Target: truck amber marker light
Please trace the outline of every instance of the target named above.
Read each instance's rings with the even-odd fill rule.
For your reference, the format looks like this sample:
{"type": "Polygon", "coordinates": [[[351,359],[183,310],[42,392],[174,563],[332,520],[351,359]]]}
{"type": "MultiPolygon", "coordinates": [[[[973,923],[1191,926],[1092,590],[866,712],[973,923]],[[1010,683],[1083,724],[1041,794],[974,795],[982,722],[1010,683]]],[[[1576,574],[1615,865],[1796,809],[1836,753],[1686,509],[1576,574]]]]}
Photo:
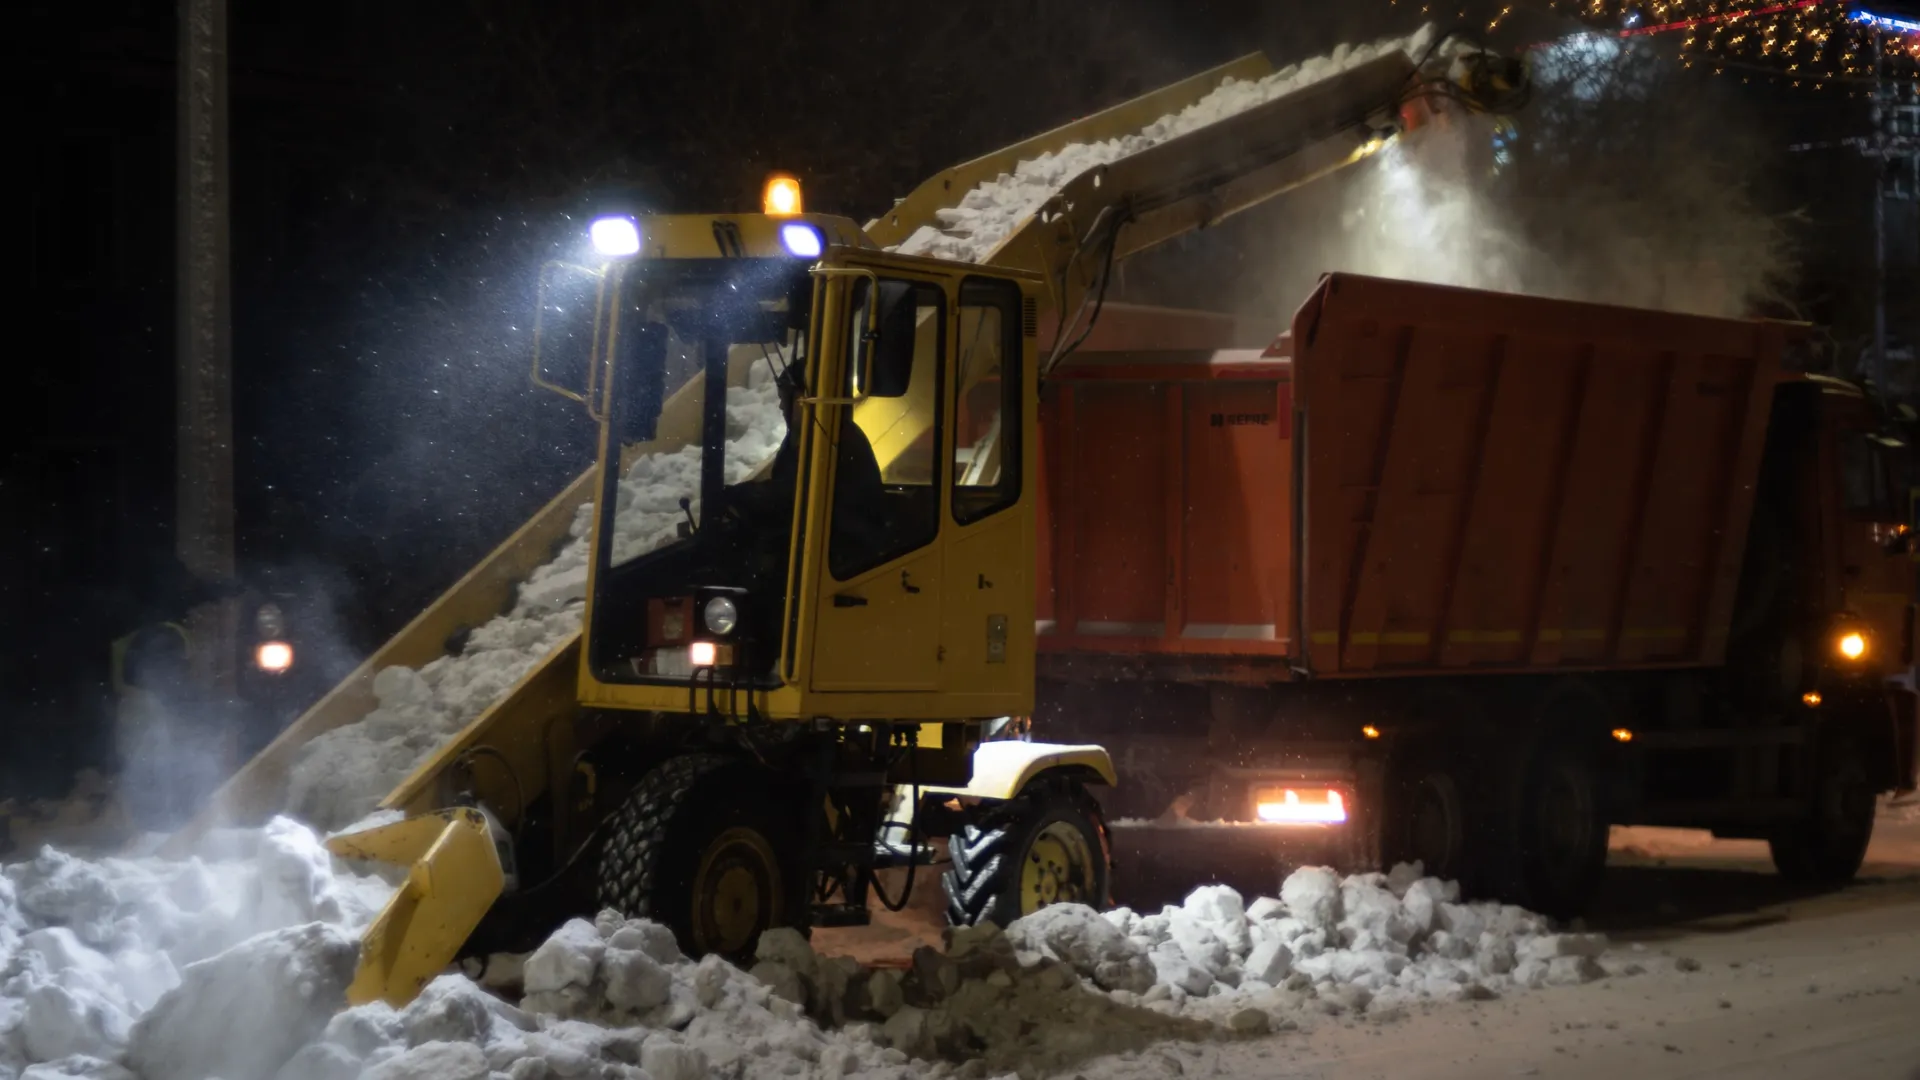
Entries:
{"type": "Polygon", "coordinates": [[[1347,819],[1343,798],[1337,790],[1323,788],[1261,789],[1256,798],[1256,816],[1262,823],[1283,824],[1343,824],[1347,819]]]}
{"type": "Polygon", "coordinates": [[[1840,654],[1848,660],[1859,660],[1867,653],[1867,641],[1863,634],[1857,631],[1850,631],[1842,635],[1837,639],[1836,646],[1840,654]]]}

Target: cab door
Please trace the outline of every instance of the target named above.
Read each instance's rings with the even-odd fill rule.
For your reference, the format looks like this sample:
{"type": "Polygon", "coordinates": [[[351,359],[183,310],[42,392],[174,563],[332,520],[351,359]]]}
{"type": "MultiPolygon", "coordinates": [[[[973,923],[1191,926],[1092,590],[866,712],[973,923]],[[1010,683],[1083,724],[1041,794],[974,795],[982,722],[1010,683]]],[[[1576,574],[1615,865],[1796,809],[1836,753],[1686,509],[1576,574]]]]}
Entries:
{"type": "Polygon", "coordinates": [[[949,586],[944,615],[946,655],[941,685],[958,713],[979,716],[1023,714],[1031,711],[1033,689],[1034,579],[1034,511],[1029,464],[1035,431],[1032,344],[1023,329],[1021,289],[1011,280],[970,276],[961,281],[957,298],[951,405],[947,415],[952,429],[946,551],[949,586]]]}
{"type": "Polygon", "coordinates": [[[824,558],[813,560],[817,587],[809,685],[820,692],[936,691],[941,682],[943,593],[946,583],[942,523],[946,482],[945,421],[950,345],[950,292],[941,280],[884,271],[850,280],[842,293],[848,332],[839,356],[820,358],[832,391],[812,413],[820,427],[813,433],[829,447],[827,477],[821,504],[826,513],[824,558]],[[886,347],[910,334],[913,347],[886,347]]]}

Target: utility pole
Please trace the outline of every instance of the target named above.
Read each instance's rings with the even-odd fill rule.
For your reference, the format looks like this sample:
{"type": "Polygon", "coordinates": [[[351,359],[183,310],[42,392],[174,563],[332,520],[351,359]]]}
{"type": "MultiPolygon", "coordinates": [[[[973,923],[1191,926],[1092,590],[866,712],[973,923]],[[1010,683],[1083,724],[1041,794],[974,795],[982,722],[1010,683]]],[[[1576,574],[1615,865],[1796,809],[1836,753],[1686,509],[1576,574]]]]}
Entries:
{"type": "Polygon", "coordinates": [[[1884,32],[1876,30],[1874,34],[1874,83],[1870,113],[1874,143],[1873,157],[1878,167],[1874,179],[1874,331],[1872,377],[1876,390],[1882,394],[1889,394],[1886,324],[1886,177],[1888,162],[1887,116],[1884,109],[1887,88],[1884,67],[1884,32]]]}
{"type": "MultiPolygon", "coordinates": [[[[228,170],[227,0],[180,0],[177,72],[178,105],[176,398],[176,551],[188,570],[208,581],[230,582],[236,570],[232,420],[228,170]]],[[[236,608],[229,604],[196,612],[191,619],[198,676],[215,693],[231,694],[235,686],[236,608]]]]}

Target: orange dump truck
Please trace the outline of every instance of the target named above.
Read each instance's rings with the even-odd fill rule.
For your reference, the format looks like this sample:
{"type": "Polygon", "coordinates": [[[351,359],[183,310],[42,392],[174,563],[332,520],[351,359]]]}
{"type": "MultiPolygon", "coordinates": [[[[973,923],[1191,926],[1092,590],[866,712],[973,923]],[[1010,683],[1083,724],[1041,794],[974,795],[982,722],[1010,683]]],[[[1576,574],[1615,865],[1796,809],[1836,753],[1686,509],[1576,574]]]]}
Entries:
{"type": "Polygon", "coordinates": [[[1889,679],[1911,669],[1914,587],[1902,439],[1856,387],[1792,370],[1795,328],[1338,275],[1326,277],[1278,340],[1242,319],[1111,305],[1078,350],[1052,373],[1042,408],[1038,730],[1108,746],[1125,781],[1106,798],[1109,819],[1132,828],[1232,827],[1233,842],[1281,848],[1312,838],[1359,866],[1420,858],[1429,870],[1558,914],[1576,913],[1598,885],[1609,824],[1678,825],[1770,841],[1778,869],[1801,880],[1843,880],[1860,866],[1879,794],[1913,783],[1915,696],[1889,679]]]}

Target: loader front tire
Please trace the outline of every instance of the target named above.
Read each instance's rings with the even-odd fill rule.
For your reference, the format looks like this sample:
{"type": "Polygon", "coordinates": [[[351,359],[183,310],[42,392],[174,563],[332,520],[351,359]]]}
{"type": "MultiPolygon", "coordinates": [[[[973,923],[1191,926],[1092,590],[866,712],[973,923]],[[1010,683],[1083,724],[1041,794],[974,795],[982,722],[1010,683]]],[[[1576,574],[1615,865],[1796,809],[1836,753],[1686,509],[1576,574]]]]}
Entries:
{"type": "Polygon", "coordinates": [[[1029,789],[1013,800],[991,807],[949,839],[950,868],[942,876],[951,926],[971,926],[989,922],[1002,926],[1053,903],[1082,903],[1100,910],[1110,905],[1110,850],[1097,803],[1080,787],[1043,786],[1029,789]]]}
{"type": "Polygon", "coordinates": [[[702,753],[672,758],[646,774],[608,822],[598,877],[598,904],[630,918],[647,918],[670,927],[689,956],[716,953],[736,962],[750,959],[762,931],[797,923],[803,910],[799,868],[790,860],[800,841],[789,825],[800,817],[798,805],[786,806],[779,785],[759,766],[724,755],[702,753]]]}

